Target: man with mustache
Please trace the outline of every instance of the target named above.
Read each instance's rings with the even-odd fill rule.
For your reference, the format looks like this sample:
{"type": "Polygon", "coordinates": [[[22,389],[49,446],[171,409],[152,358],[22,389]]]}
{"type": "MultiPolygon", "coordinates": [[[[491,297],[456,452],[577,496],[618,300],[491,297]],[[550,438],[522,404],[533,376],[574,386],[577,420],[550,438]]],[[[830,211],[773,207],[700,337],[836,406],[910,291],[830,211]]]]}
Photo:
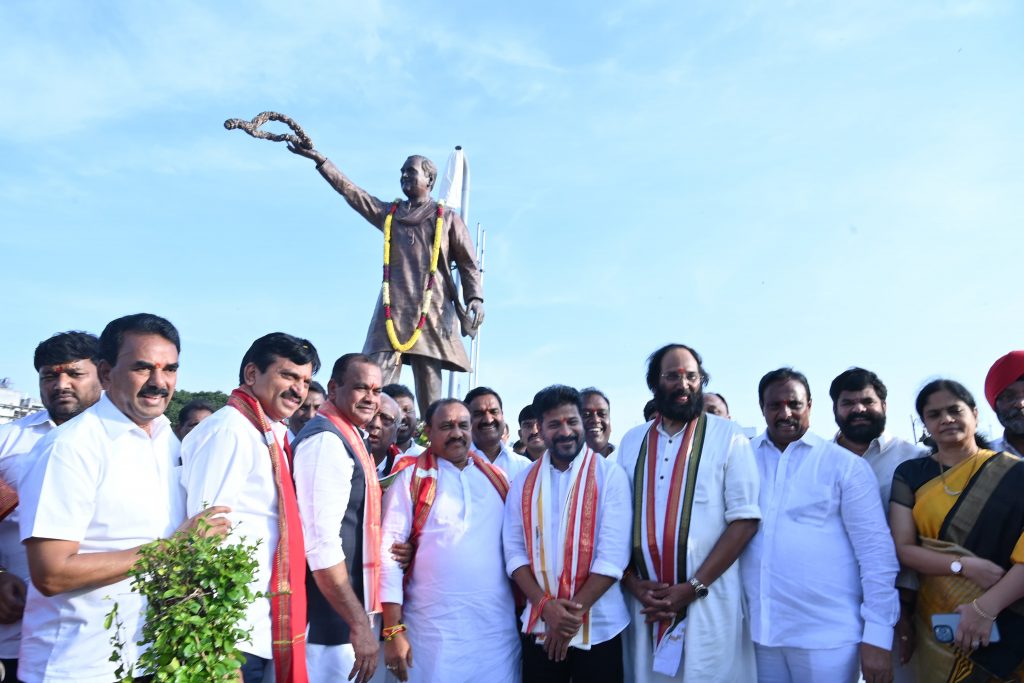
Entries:
{"type": "Polygon", "coordinates": [[[370,680],[378,664],[379,650],[381,493],[374,459],[363,441],[362,430],[380,410],[381,397],[381,370],[370,357],[350,352],[338,358],[333,367],[325,401],[319,414],[307,423],[294,442],[296,488],[306,541],[306,558],[311,574],[307,589],[309,601],[309,626],[308,667],[312,681],[353,679],[358,683],[370,680]]]}
{"type": "Polygon", "coordinates": [[[137,561],[140,546],[194,526],[201,517],[209,521],[211,533],[226,533],[225,507],[210,507],[185,521],[184,493],[177,478],[178,445],[165,411],[176,385],[180,344],[177,330],[165,319],[144,312],[111,321],[100,335],[97,370],[105,392],[98,401],[45,437],[33,451],[32,462],[21,480],[20,533],[25,545],[32,582],[28,589],[19,657],[18,679],[27,683],[68,681],[106,683],[114,680],[117,663],[110,661],[110,631],[104,628],[104,618],[116,597],[125,645],[123,665],[134,665],[145,612],[145,598],[131,591],[127,573],[137,561]]]}
{"type": "Polygon", "coordinates": [[[416,458],[404,458],[384,498],[383,548],[407,541],[417,549],[407,574],[392,556],[383,559],[382,590],[385,658],[389,671],[401,681],[515,683],[519,681],[520,645],[513,621],[514,605],[511,586],[505,574],[502,541],[504,507],[509,485],[504,473],[481,456],[470,451],[470,412],[461,401],[443,398],[430,406],[425,415],[430,448],[416,458]]]}
{"type": "Polygon", "coordinates": [[[518,432],[520,440],[525,444],[526,451],[525,456],[532,462],[537,461],[543,454],[546,449],[543,439],[541,435],[537,419],[533,412],[532,404],[524,407],[520,412],[518,418],[519,428],[518,432]]]}
{"type": "MultiPolygon", "coordinates": [[[[0,479],[16,491],[21,474],[31,461],[31,453],[36,444],[55,427],[66,422],[94,404],[102,394],[96,365],[99,351],[98,339],[94,335],[83,332],[65,332],[56,334],[40,343],[35,349],[34,365],[39,377],[39,394],[45,409],[0,426],[0,479]]],[[[0,566],[7,571],[0,573],[0,659],[6,672],[2,681],[17,681],[17,667],[22,618],[29,575],[26,555],[19,536],[19,514],[16,508],[0,522],[0,566]]]]}
{"type": "Polygon", "coordinates": [[[1008,353],[996,361],[990,369],[985,382],[985,395],[1004,429],[1002,437],[995,439],[991,442],[991,448],[997,452],[1004,451],[1018,457],[1024,457],[1024,350],[1016,350],[1008,353]]]}
{"type": "Polygon", "coordinates": [[[529,459],[514,452],[506,441],[502,438],[506,428],[503,413],[503,404],[497,392],[488,387],[476,387],[467,394],[464,400],[470,411],[472,430],[472,452],[483,457],[504,472],[510,481],[531,464],[529,459]]]}
{"type": "Polygon", "coordinates": [[[315,381],[312,381],[305,399],[299,409],[294,412],[288,420],[288,438],[289,442],[294,442],[297,435],[309,420],[310,420],[317,414],[325,400],[326,396],[326,392],[321,384],[315,381]]]}
{"type": "Polygon", "coordinates": [[[401,410],[396,401],[383,392],[380,396],[380,404],[377,412],[366,427],[368,448],[376,464],[377,473],[379,478],[387,477],[391,473],[396,461],[402,455],[395,444],[401,410]]]}
{"type": "Polygon", "coordinates": [[[623,584],[631,598],[632,623],[627,632],[626,660],[631,680],[639,682],[699,681],[703,682],[744,683],[754,678],[754,653],[750,638],[737,559],[757,529],[760,512],[757,501],[759,480],[749,441],[735,423],[704,413],[704,388],[709,380],[699,353],[687,345],[669,344],[656,350],[648,359],[647,385],[654,395],[658,418],[628,431],[619,444],[618,457],[633,488],[632,506],[634,519],[633,556],[623,584]]]}
{"type": "Polygon", "coordinates": [[[275,680],[279,683],[304,683],[306,679],[305,637],[306,621],[305,564],[302,527],[290,467],[285,421],[302,405],[321,360],[310,341],[277,331],[255,340],[242,358],[239,371],[239,387],[232,392],[227,405],[199,424],[182,442],[183,479],[189,511],[199,508],[204,502],[231,507],[232,538],[244,536],[250,542],[261,541],[256,556],[258,564],[251,587],[265,595],[250,605],[241,627],[251,629],[251,640],[239,644],[245,659],[242,669],[244,683],[275,680]]]}
{"type": "Polygon", "coordinates": [[[809,432],[811,396],[806,376],[788,367],[767,373],[758,384],[759,400],[768,429],[751,440],[761,480],[759,504],[764,515],[763,523],[741,558],[741,571],[749,606],[759,682],[826,681],[854,683],[861,672],[866,683],[888,683],[893,680],[891,653],[894,627],[899,615],[899,598],[894,584],[899,566],[878,491],[878,482],[866,460],[809,432]]]}
{"type": "Polygon", "coordinates": [[[386,385],[382,388],[383,393],[393,398],[398,404],[401,410],[401,416],[396,437],[396,445],[402,454],[416,456],[422,453],[426,449],[415,441],[415,436],[418,424],[418,419],[415,399],[412,393],[406,386],[394,383],[386,385]]]}
{"type": "Polygon", "coordinates": [[[611,683],[623,680],[622,633],[630,619],[619,583],[628,561],[631,521],[628,482],[622,468],[585,445],[581,396],[574,388],[555,384],[535,394],[533,407],[546,448],[544,455],[514,479],[506,507],[503,537],[507,571],[529,600],[523,613],[523,681],[604,681],[611,683]]]}
{"type": "MultiPolygon", "coordinates": [[[[904,461],[925,456],[927,451],[885,432],[887,387],[875,373],[855,366],[839,374],[832,382],[829,392],[833,405],[833,413],[839,430],[835,437],[834,442],[861,457],[869,464],[877,479],[883,510],[888,510],[892,482],[896,467],[904,461]]],[[[913,653],[914,633],[913,613],[918,583],[913,571],[901,571],[896,582],[900,595],[901,613],[895,629],[896,641],[893,650],[893,670],[896,683],[908,683],[914,680],[912,668],[908,664],[913,653]]]]}
{"type": "Polygon", "coordinates": [[[591,449],[605,457],[611,456],[617,447],[609,441],[611,433],[610,410],[610,401],[604,393],[595,387],[589,387],[580,391],[583,403],[583,419],[587,444],[591,449]]]}

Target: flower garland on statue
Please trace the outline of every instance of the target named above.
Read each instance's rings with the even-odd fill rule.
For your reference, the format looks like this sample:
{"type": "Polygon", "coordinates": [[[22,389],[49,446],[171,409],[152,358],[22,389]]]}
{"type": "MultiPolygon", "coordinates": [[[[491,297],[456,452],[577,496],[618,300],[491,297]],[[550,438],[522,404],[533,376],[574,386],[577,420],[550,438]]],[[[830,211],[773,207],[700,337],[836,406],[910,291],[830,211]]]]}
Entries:
{"type": "Polygon", "coordinates": [[[400,202],[396,199],[392,204],[384,222],[384,244],[382,298],[385,316],[385,326],[390,343],[396,352],[405,353],[414,347],[422,332],[430,306],[439,258],[443,231],[443,217],[444,201],[437,202],[435,230],[428,277],[423,294],[419,320],[409,340],[403,343],[398,339],[391,313],[390,284],[390,254],[392,221],[400,202]]]}

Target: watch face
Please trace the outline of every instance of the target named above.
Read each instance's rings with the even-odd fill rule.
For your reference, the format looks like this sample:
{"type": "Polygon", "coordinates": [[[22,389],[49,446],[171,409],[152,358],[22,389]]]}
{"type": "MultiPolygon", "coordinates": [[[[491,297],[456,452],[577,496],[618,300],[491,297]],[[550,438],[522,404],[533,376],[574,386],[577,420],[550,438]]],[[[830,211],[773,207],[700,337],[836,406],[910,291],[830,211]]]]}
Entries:
{"type": "Polygon", "coordinates": [[[950,566],[951,572],[954,574],[961,574],[963,567],[962,563],[958,560],[954,560],[950,566]]]}

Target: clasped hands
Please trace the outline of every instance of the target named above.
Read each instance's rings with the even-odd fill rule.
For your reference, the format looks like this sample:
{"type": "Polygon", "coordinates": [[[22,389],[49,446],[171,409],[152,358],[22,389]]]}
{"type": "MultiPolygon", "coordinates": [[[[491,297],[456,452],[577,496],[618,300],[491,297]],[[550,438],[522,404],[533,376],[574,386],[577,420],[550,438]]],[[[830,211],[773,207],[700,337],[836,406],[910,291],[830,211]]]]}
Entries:
{"type": "Polygon", "coordinates": [[[570,642],[582,626],[585,609],[583,605],[567,599],[552,598],[543,605],[541,616],[546,626],[543,647],[550,660],[558,662],[564,661],[567,655],[570,642]]]}
{"type": "Polygon", "coordinates": [[[694,589],[689,583],[669,584],[636,578],[630,584],[630,589],[643,606],[641,612],[645,617],[645,623],[674,620],[685,607],[692,603],[696,596],[694,589]]]}

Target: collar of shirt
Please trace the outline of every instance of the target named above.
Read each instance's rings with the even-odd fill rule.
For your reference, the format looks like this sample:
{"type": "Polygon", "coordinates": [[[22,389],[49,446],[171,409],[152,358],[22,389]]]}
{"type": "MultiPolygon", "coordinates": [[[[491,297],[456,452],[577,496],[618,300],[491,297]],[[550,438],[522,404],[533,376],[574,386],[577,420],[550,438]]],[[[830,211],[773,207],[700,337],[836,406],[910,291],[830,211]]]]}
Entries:
{"type": "Polygon", "coordinates": [[[147,434],[142,428],[127,417],[108,397],[105,392],[98,402],[90,408],[99,420],[107,435],[112,441],[129,432],[133,429],[137,429],[151,439],[155,439],[161,435],[164,430],[169,428],[169,419],[163,415],[151,421],[151,431],[147,434]]]}
{"type": "MultiPolygon", "coordinates": [[[[786,452],[796,444],[803,444],[810,448],[820,445],[824,440],[808,430],[803,436],[787,445],[786,452]]],[[[756,450],[767,444],[768,447],[777,452],[782,453],[770,438],[766,429],[751,440],[752,447],[756,450]]]]}
{"type": "Polygon", "coordinates": [[[470,449],[471,452],[476,454],[483,458],[489,462],[497,462],[497,460],[503,456],[510,457],[509,454],[514,452],[509,450],[508,445],[503,441],[499,441],[499,451],[493,461],[473,442],[471,442],[470,449]]]}
{"type": "MultiPolygon", "coordinates": [[[[897,442],[896,438],[887,432],[883,432],[880,436],[872,440],[869,444],[867,449],[863,455],[865,457],[871,455],[884,453],[892,447],[897,442]]],[[[833,438],[833,442],[841,446],[839,439],[842,431],[837,431],[833,438]]]]}

